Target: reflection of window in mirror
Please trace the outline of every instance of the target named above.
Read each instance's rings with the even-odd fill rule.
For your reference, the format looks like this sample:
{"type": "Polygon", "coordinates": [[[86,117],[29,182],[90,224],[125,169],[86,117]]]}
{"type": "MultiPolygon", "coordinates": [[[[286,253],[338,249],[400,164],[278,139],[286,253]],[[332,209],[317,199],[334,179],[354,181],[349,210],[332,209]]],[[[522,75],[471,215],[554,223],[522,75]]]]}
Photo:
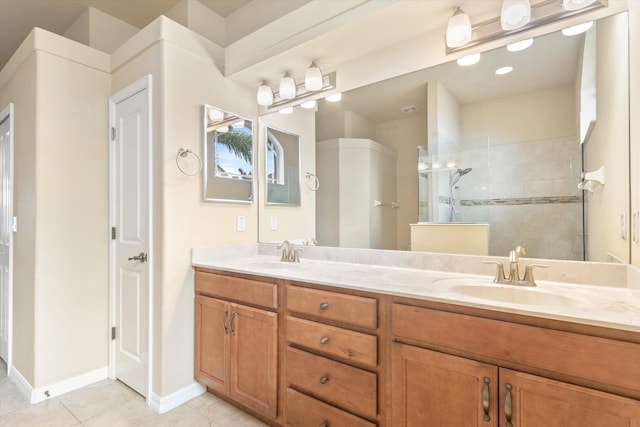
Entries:
{"type": "Polygon", "coordinates": [[[267,143],[267,183],[284,184],[284,153],[283,148],[279,141],[269,132],[267,143]]]}
{"type": "Polygon", "coordinates": [[[223,126],[215,130],[215,154],[214,158],[215,166],[215,177],[244,180],[252,180],[252,132],[250,127],[245,126],[245,121],[241,120],[229,126],[223,126]]]}

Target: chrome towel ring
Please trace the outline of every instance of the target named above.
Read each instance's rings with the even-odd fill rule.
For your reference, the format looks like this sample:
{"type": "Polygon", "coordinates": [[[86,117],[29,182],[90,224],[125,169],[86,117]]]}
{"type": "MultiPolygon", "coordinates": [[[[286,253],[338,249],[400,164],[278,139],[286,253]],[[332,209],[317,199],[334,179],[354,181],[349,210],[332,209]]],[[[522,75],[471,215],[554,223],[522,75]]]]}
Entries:
{"type": "Polygon", "coordinates": [[[199,155],[194,152],[190,149],[180,148],[178,151],[176,158],[176,164],[179,170],[184,174],[188,176],[195,176],[199,174],[202,169],[202,161],[199,155]],[[190,154],[195,156],[198,161],[199,167],[195,173],[188,173],[181,167],[180,162],[180,158],[186,158],[190,154]]]}
{"type": "Polygon", "coordinates": [[[307,172],[305,175],[306,177],[306,184],[308,188],[312,191],[317,191],[319,188],[320,184],[319,179],[315,174],[307,172]]]}

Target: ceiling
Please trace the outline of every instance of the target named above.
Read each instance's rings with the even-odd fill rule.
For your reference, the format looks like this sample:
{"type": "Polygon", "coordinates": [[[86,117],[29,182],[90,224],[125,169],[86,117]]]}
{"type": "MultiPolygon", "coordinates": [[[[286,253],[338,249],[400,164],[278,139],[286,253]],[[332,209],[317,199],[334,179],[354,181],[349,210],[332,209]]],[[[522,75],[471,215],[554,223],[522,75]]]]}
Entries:
{"type": "MultiPolygon", "coordinates": [[[[63,34],[70,26],[88,7],[92,7],[115,17],[139,28],[143,28],[155,19],[176,5],[181,0],[0,0],[0,69],[2,69],[11,56],[34,27],[39,27],[57,34],[63,34]]],[[[224,18],[249,3],[252,0],[198,0],[203,4],[224,18]]]]}

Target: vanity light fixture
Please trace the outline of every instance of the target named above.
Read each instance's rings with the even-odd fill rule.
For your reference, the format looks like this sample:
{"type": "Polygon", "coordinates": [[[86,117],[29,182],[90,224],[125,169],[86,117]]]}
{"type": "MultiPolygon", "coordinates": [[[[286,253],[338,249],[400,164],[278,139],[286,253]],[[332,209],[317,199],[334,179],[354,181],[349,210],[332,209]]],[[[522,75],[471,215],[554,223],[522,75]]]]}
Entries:
{"type": "Polygon", "coordinates": [[[245,125],[245,121],[243,120],[238,121],[231,124],[232,128],[236,129],[243,128],[245,125]]]}
{"type": "Polygon", "coordinates": [[[213,108],[209,108],[207,115],[208,115],[208,119],[211,121],[222,121],[224,118],[224,112],[220,110],[213,108]]]}
{"type": "Polygon", "coordinates": [[[508,31],[517,29],[522,27],[529,23],[531,19],[531,5],[529,0],[503,0],[503,3],[501,13],[501,23],[502,29],[508,31]]]}
{"type": "Polygon", "coordinates": [[[306,71],[305,78],[305,88],[310,91],[317,91],[322,89],[323,85],[323,78],[322,73],[316,61],[313,61],[306,71]]]}
{"type": "Polygon", "coordinates": [[[283,108],[279,110],[279,113],[286,115],[292,114],[293,112],[293,108],[292,106],[288,106],[288,107],[283,108]]]}
{"type": "Polygon", "coordinates": [[[457,59],[457,64],[461,66],[469,66],[478,63],[480,59],[481,54],[480,53],[476,53],[476,54],[467,55],[463,57],[457,59]]]}
{"type": "Polygon", "coordinates": [[[264,106],[268,106],[274,104],[274,96],[273,91],[269,85],[263,80],[260,85],[257,92],[257,101],[258,105],[264,106]]]}
{"type": "Polygon", "coordinates": [[[494,41],[503,37],[512,35],[565,19],[582,15],[608,6],[610,0],[541,0],[533,2],[529,0],[503,0],[500,16],[475,24],[471,25],[468,15],[458,7],[455,13],[448,23],[446,33],[446,50],[448,54],[479,45],[486,42],[494,41]]]}
{"type": "Polygon", "coordinates": [[[325,98],[326,101],[331,102],[337,102],[341,101],[342,97],[342,93],[336,93],[329,95],[326,97],[325,98]]]}
{"type": "Polygon", "coordinates": [[[594,3],[595,0],[563,0],[563,8],[566,10],[578,10],[586,7],[593,3],[594,3]]]}
{"type": "Polygon", "coordinates": [[[215,129],[215,130],[220,133],[225,133],[229,131],[229,126],[223,126],[221,127],[215,129]]]}
{"type": "Polygon", "coordinates": [[[316,102],[315,100],[310,100],[312,101],[303,102],[300,106],[305,109],[311,109],[316,108],[317,103],[316,102]]]}
{"type": "Polygon", "coordinates": [[[593,25],[593,21],[588,22],[576,25],[566,28],[562,29],[562,34],[566,36],[574,36],[585,32],[589,30],[593,25]]]}
{"type": "Polygon", "coordinates": [[[458,6],[453,15],[448,22],[446,33],[446,43],[448,47],[453,48],[464,46],[471,40],[471,25],[469,16],[458,6]]]}
{"type": "Polygon", "coordinates": [[[533,43],[533,38],[528,38],[530,39],[520,40],[522,41],[512,43],[507,45],[507,50],[511,52],[516,52],[524,50],[531,46],[533,43]]]}
{"type": "Polygon", "coordinates": [[[288,70],[282,78],[280,82],[279,89],[279,94],[282,99],[290,100],[295,98],[297,93],[297,86],[295,80],[288,70]]]}
{"type": "Polygon", "coordinates": [[[509,66],[505,66],[505,67],[498,68],[495,72],[496,75],[504,75],[509,73],[513,71],[513,67],[509,66]]]}

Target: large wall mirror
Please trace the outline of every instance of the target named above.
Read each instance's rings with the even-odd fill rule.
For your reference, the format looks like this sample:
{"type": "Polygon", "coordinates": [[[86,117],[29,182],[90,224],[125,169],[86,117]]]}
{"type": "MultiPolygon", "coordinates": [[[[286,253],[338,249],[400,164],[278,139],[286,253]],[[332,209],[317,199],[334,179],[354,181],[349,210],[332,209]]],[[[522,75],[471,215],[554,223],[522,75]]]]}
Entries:
{"type": "MultiPolygon", "coordinates": [[[[377,160],[368,162],[368,171],[343,170],[336,162],[320,162],[322,152],[318,151],[317,174],[322,184],[317,194],[316,236],[319,244],[384,249],[456,252],[456,248],[420,249],[411,227],[449,227],[443,236],[427,238],[439,242],[462,242],[459,252],[463,253],[470,225],[482,225],[487,240],[483,254],[505,256],[517,245],[525,246],[529,258],[629,262],[630,256],[628,235],[629,217],[629,134],[628,17],[625,13],[598,20],[589,32],[571,37],[556,33],[540,36],[525,50],[513,51],[502,48],[482,53],[478,64],[459,66],[455,61],[345,92],[341,104],[320,103],[316,115],[316,138],[318,148],[331,144],[347,148],[356,143],[376,147],[378,143],[393,154],[382,157],[395,159],[395,176],[388,175],[392,169],[377,160]],[[365,205],[369,213],[369,228],[341,214],[336,218],[321,215],[323,191],[336,191],[340,200],[362,199],[362,194],[353,192],[354,177],[369,181],[365,205]],[[584,112],[583,99],[595,95],[596,105],[595,123],[581,145],[580,116],[584,112]],[[591,192],[577,188],[584,174],[601,168],[606,167],[606,185],[594,185],[591,192]],[[351,239],[343,229],[370,233],[367,239],[351,239]],[[331,220],[332,236],[323,235],[323,220],[331,220]],[[496,69],[511,66],[511,72],[496,75],[496,69]],[[395,181],[393,193],[385,183],[395,181]]],[[[372,159],[380,157],[374,147],[366,156],[372,159]]]]}
{"type": "Polygon", "coordinates": [[[265,160],[266,204],[274,204],[300,206],[301,202],[300,181],[300,137],[301,136],[268,126],[265,129],[265,160]]]}
{"type": "Polygon", "coordinates": [[[209,105],[205,105],[203,109],[204,137],[203,179],[204,201],[212,201],[246,203],[253,203],[253,182],[254,178],[253,163],[254,144],[253,139],[253,126],[252,121],[209,105]]]}

